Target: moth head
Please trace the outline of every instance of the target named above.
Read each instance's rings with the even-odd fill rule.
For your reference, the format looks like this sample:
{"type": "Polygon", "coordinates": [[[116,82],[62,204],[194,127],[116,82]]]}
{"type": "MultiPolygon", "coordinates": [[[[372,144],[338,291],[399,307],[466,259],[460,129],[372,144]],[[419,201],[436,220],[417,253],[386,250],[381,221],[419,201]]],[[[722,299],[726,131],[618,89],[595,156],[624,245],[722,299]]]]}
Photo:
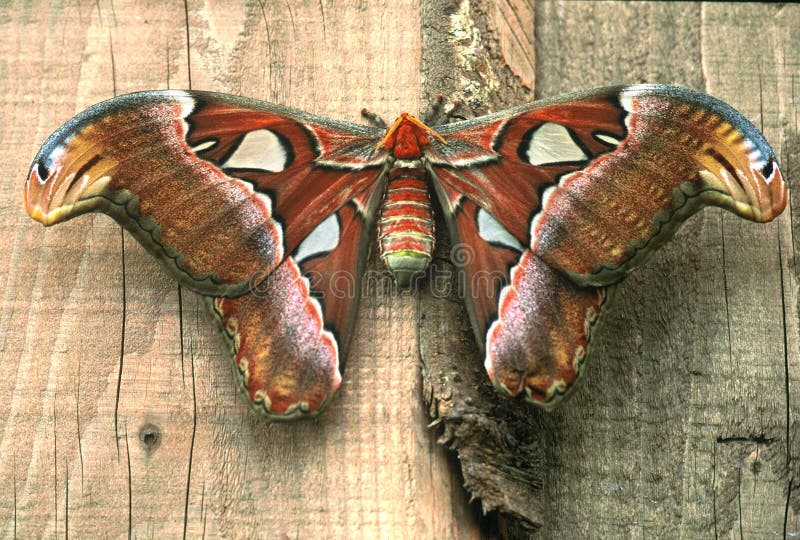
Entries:
{"type": "Polygon", "coordinates": [[[419,120],[407,113],[402,113],[387,131],[386,135],[376,146],[376,150],[385,147],[391,151],[396,159],[417,159],[421,157],[422,149],[430,143],[430,135],[445,144],[445,140],[442,136],[419,120]]]}

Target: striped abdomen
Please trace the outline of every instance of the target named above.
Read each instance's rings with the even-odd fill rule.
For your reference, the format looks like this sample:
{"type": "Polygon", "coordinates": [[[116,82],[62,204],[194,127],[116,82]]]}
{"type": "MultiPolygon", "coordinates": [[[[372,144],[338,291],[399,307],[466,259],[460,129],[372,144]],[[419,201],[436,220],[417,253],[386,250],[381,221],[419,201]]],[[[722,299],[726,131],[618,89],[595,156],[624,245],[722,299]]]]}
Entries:
{"type": "Polygon", "coordinates": [[[434,225],[431,204],[424,169],[417,167],[404,168],[396,167],[390,171],[388,184],[378,223],[378,236],[381,258],[392,273],[397,283],[402,286],[408,286],[413,275],[424,271],[431,260],[434,246],[434,225]]]}

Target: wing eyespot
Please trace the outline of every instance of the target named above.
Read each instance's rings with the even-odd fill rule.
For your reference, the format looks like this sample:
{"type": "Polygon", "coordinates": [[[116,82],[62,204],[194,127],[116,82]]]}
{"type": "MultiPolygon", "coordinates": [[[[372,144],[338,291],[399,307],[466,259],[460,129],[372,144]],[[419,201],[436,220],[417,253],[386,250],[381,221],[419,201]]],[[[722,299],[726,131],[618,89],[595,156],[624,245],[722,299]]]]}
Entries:
{"type": "Polygon", "coordinates": [[[480,237],[491,245],[503,247],[521,253],[524,248],[517,238],[516,238],[498,221],[488,212],[481,208],[477,211],[476,220],[476,228],[480,237]]]}
{"type": "Polygon", "coordinates": [[[239,140],[230,153],[221,164],[223,169],[253,170],[276,173],[285,170],[295,159],[293,148],[289,140],[279,132],[268,129],[258,129],[246,133],[239,140]]]}
{"type": "Polygon", "coordinates": [[[208,139],[197,144],[191,147],[190,149],[194,154],[198,155],[203,152],[210,150],[217,146],[218,142],[217,140],[212,138],[213,139],[208,139]]]}
{"type": "Polygon", "coordinates": [[[39,180],[40,184],[44,184],[48,179],[50,173],[47,166],[43,161],[39,161],[35,167],[36,173],[39,180]]]}
{"type": "Polygon", "coordinates": [[[762,168],[761,173],[766,179],[770,179],[774,173],[775,169],[775,162],[773,159],[769,159],[764,167],[762,168]]]}
{"type": "Polygon", "coordinates": [[[594,138],[604,144],[611,147],[612,149],[617,147],[621,144],[623,139],[617,137],[607,133],[599,132],[593,134],[594,138]]]}
{"type": "Polygon", "coordinates": [[[294,255],[295,261],[299,264],[314,257],[328,254],[336,248],[339,244],[341,236],[341,226],[337,214],[333,214],[321,222],[300,244],[296,249],[294,255]]]}

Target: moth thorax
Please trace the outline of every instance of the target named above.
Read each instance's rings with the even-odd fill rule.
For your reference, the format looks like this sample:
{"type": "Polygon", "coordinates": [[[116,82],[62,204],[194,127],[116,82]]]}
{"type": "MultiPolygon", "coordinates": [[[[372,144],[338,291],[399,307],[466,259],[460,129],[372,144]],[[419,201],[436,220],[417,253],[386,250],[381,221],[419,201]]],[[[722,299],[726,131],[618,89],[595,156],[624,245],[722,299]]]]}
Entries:
{"type": "Polygon", "coordinates": [[[392,273],[397,284],[401,286],[409,286],[414,275],[424,272],[431,261],[434,245],[434,221],[425,173],[422,167],[395,167],[390,171],[386,194],[381,209],[378,224],[378,236],[381,258],[392,273]]]}

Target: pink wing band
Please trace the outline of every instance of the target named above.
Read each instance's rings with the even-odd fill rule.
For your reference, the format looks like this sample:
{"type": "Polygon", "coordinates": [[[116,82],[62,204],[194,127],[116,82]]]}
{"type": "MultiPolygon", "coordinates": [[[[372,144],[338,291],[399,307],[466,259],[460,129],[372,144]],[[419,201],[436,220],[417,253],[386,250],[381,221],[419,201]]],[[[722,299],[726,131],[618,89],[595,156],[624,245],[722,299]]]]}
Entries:
{"type": "Polygon", "coordinates": [[[237,378],[251,408],[275,421],[315,415],[324,407],[340,385],[339,354],[336,338],[324,328],[320,303],[310,295],[309,283],[291,257],[247,295],[236,298],[210,298],[208,304],[232,350],[237,378]]]}

